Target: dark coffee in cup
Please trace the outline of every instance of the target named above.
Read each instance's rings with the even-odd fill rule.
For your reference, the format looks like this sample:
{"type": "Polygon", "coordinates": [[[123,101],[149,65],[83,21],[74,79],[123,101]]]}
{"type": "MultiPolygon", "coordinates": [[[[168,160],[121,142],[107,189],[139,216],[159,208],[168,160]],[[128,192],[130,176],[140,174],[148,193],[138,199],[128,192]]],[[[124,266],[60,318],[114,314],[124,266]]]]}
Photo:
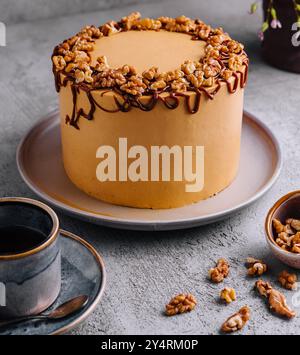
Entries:
{"type": "Polygon", "coordinates": [[[34,248],[39,246],[47,239],[47,235],[40,231],[34,228],[20,225],[11,225],[9,226],[0,227],[0,255],[18,254],[21,253],[26,252],[34,248]]]}
{"type": "Polygon", "coordinates": [[[58,218],[54,211],[49,207],[41,202],[25,198],[0,198],[0,309],[0,319],[4,319],[18,317],[40,313],[50,306],[55,300],[59,294],[61,283],[61,261],[59,237],[59,223],[58,218]]]}

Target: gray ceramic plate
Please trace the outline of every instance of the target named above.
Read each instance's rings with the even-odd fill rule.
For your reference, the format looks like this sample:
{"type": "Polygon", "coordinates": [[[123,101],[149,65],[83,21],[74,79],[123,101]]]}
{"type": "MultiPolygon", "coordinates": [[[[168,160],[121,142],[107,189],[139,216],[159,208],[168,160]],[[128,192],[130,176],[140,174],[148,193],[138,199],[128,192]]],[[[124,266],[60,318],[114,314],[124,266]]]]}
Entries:
{"type": "Polygon", "coordinates": [[[277,140],[269,129],[261,121],[244,111],[242,135],[241,160],[238,175],[233,183],[226,189],[215,197],[185,207],[166,210],[159,210],[139,209],[112,205],[95,199],[82,192],[73,185],[66,175],[62,164],[59,120],[58,111],[51,113],[36,124],[24,137],[17,150],[17,161],[19,172],[28,186],[38,195],[52,205],[76,217],[94,222],[102,225],[119,228],[141,230],[167,230],[187,228],[207,224],[222,219],[254,202],[270,189],[278,177],[281,169],[281,157],[280,148],[277,140]]]}
{"type": "Polygon", "coordinates": [[[72,329],[84,320],[94,309],[98,303],[104,291],[106,276],[104,265],[102,259],[93,247],[88,243],[79,237],[69,232],[61,230],[62,266],[62,282],[61,291],[56,301],[46,312],[54,308],[68,300],[80,295],[88,295],[89,299],[88,303],[84,309],[77,313],[65,319],[54,321],[40,321],[40,320],[24,322],[18,325],[11,326],[6,329],[0,329],[0,335],[47,335],[62,334],[72,329]]]}

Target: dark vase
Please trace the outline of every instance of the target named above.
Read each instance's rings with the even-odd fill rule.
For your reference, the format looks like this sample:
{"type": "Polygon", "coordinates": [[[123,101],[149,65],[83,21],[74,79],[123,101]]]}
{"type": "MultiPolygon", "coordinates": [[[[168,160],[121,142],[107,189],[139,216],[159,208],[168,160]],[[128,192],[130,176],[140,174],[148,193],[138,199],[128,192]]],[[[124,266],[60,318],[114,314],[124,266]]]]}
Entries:
{"type": "MultiPolygon", "coordinates": [[[[276,10],[278,18],[282,24],[282,28],[274,29],[270,27],[264,34],[264,39],[262,43],[262,54],[265,61],[277,68],[296,73],[300,73],[300,45],[296,46],[292,44],[292,38],[295,38],[297,31],[300,31],[300,28],[292,28],[293,24],[296,23],[297,19],[296,13],[294,8],[294,4],[292,0],[274,0],[273,5],[276,10]]],[[[270,1],[268,0],[263,0],[264,19],[267,20],[267,11],[270,1]]],[[[298,40],[300,43],[300,34],[298,40]]]]}

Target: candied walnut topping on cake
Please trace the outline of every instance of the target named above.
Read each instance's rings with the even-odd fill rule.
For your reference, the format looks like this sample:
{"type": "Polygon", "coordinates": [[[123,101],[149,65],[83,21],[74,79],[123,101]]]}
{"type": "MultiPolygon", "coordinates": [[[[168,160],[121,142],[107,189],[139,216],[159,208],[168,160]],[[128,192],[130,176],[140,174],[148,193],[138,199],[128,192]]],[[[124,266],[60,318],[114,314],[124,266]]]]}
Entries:
{"type": "Polygon", "coordinates": [[[267,266],[263,261],[250,257],[249,256],[246,260],[246,265],[248,269],[248,275],[251,276],[260,276],[266,272],[267,270],[267,266]]]}
{"type": "Polygon", "coordinates": [[[279,315],[285,317],[289,319],[295,317],[296,313],[292,310],[291,310],[287,304],[285,296],[277,290],[272,287],[271,284],[262,280],[260,280],[256,282],[255,286],[257,289],[260,295],[267,298],[269,305],[270,309],[279,315]]]}
{"type": "Polygon", "coordinates": [[[249,61],[242,44],[234,40],[220,28],[214,29],[198,19],[194,20],[184,16],[180,16],[176,18],[160,17],[156,19],[142,18],[139,12],[135,12],[117,22],[111,21],[101,26],[86,26],[80,32],[55,47],[52,57],[53,70],[56,88],[58,92],[69,84],[72,90],[74,108],[71,116],[67,115],[65,122],[79,130],[78,122],[81,116],[91,121],[97,108],[109,112],[128,112],[134,107],[148,112],[153,109],[160,100],[167,109],[176,109],[180,102],[180,97],[184,97],[183,101],[190,115],[198,112],[202,95],[212,100],[221,88],[222,83],[230,93],[235,93],[239,87],[244,88],[247,80],[248,66],[249,61]],[[105,56],[93,59],[93,54],[96,48],[96,44],[101,46],[101,38],[118,35],[118,33],[128,31],[165,31],[182,33],[190,36],[191,40],[198,41],[205,41],[204,56],[199,52],[200,60],[186,60],[179,68],[161,73],[157,67],[151,67],[140,74],[130,63],[126,63],[121,67],[113,68],[105,56]],[[92,93],[96,91],[114,91],[115,108],[106,109],[97,103],[92,93]],[[86,94],[90,104],[89,111],[83,108],[76,108],[79,93],[86,94]],[[187,92],[193,92],[196,97],[194,101],[187,92]],[[139,98],[146,97],[146,102],[139,98]]]}
{"type": "Polygon", "coordinates": [[[180,294],[171,299],[171,301],[166,306],[166,315],[171,316],[178,314],[179,314],[192,311],[195,307],[197,303],[196,298],[191,294],[180,294]]]}
{"type": "Polygon", "coordinates": [[[198,19],[194,20],[184,16],[180,16],[176,18],[161,17],[157,19],[141,18],[140,13],[135,12],[126,17],[122,18],[119,22],[111,21],[99,27],[93,26],[87,26],[74,36],[66,40],[55,48],[52,56],[53,70],[56,77],[57,89],[63,84],[59,81],[61,73],[67,81],[84,84],[85,88],[97,89],[101,88],[114,89],[126,94],[136,97],[162,91],[173,92],[194,91],[202,87],[207,88],[216,86],[222,81],[226,82],[235,75],[235,80],[241,80],[241,85],[245,86],[248,58],[244,50],[243,45],[231,39],[229,35],[220,28],[214,29],[204,23],[198,19]],[[199,61],[187,61],[179,68],[173,72],[165,73],[159,73],[157,68],[151,68],[143,73],[137,74],[134,68],[125,75],[120,82],[113,80],[102,80],[102,78],[113,77],[118,73],[122,72],[122,68],[111,68],[108,62],[92,65],[90,53],[94,50],[95,41],[101,37],[114,35],[120,32],[132,30],[139,31],[153,30],[157,31],[161,30],[189,34],[193,40],[207,41],[205,56],[199,61]]]}
{"type": "Polygon", "coordinates": [[[291,218],[285,220],[285,224],[283,224],[277,219],[273,219],[273,226],[275,234],[275,240],[276,244],[284,250],[297,254],[300,253],[300,220],[291,218]]]}
{"type": "Polygon", "coordinates": [[[236,300],[236,293],[234,289],[232,288],[226,287],[220,292],[220,296],[221,300],[223,300],[228,304],[236,300]]]}
{"type": "Polygon", "coordinates": [[[221,328],[222,332],[226,333],[230,333],[235,332],[242,329],[249,320],[250,318],[250,310],[248,306],[244,306],[236,313],[227,319],[223,324],[221,328]]]}
{"type": "Polygon", "coordinates": [[[291,274],[285,270],[281,272],[278,277],[278,280],[282,287],[283,287],[289,290],[296,290],[297,288],[297,275],[295,274],[291,274]]]}
{"type": "Polygon", "coordinates": [[[222,259],[222,258],[218,260],[216,267],[209,270],[209,276],[212,282],[216,283],[220,283],[221,282],[228,276],[229,272],[229,266],[228,262],[224,259],[222,259]]]}

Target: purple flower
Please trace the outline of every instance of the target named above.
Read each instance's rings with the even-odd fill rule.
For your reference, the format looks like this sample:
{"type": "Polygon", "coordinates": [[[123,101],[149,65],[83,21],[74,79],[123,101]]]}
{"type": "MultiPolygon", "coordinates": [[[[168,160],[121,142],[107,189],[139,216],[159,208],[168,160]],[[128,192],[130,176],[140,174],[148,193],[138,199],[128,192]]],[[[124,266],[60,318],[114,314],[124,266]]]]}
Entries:
{"type": "Polygon", "coordinates": [[[262,42],[264,39],[264,33],[261,31],[259,31],[258,33],[258,37],[262,42]]]}
{"type": "Polygon", "coordinates": [[[281,30],[282,26],[281,22],[277,19],[274,18],[271,22],[271,26],[273,29],[280,28],[281,30]]]}

